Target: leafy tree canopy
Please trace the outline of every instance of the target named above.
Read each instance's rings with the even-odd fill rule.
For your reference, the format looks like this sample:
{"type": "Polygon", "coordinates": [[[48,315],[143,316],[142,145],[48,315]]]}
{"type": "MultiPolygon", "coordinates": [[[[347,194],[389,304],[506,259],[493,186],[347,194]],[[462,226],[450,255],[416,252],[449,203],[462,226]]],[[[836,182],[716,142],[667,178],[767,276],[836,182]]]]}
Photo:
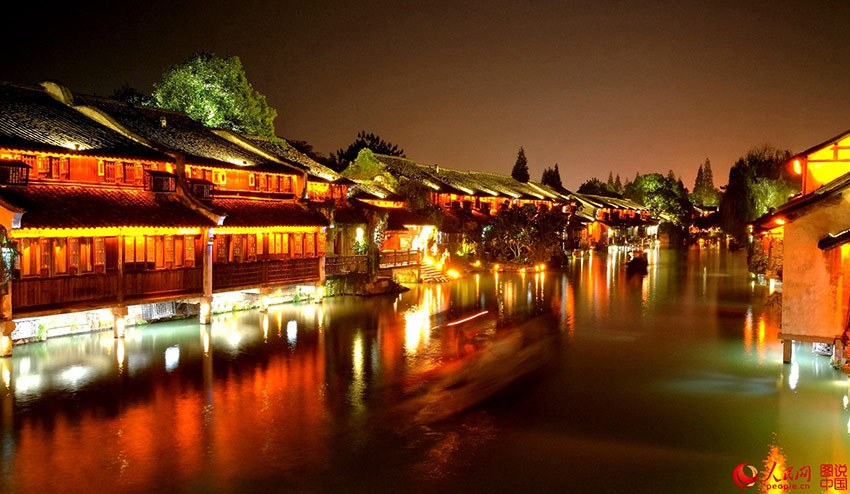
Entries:
{"type": "Polygon", "coordinates": [[[663,217],[680,228],[688,226],[693,207],[689,200],[687,192],[680,180],[676,179],[674,174],[670,174],[666,177],[657,173],[653,173],[636,177],[629,185],[625,192],[626,197],[647,207],[656,215],[663,217]]]}
{"type": "Polygon", "coordinates": [[[357,180],[364,180],[375,181],[393,190],[397,185],[397,181],[387,170],[385,165],[375,157],[374,153],[369,149],[363,149],[361,150],[356,158],[341,174],[346,178],[357,180]]]}
{"type": "Polygon", "coordinates": [[[721,225],[726,233],[733,235],[741,244],[747,239],[746,224],[787,202],[790,195],[801,191],[801,177],[792,175],[785,165],[791,155],[790,151],[778,149],[765,145],[751,150],[745,155],[739,158],[730,170],[729,182],[720,202],[721,225]]]}
{"type": "Polygon", "coordinates": [[[331,157],[332,161],[329,165],[337,171],[345,170],[358,156],[361,150],[368,149],[374,153],[394,156],[405,157],[404,150],[396,145],[384,140],[374,133],[367,133],[361,130],[357,135],[355,141],[346,148],[337,150],[331,157]]]}
{"type": "Polygon", "coordinates": [[[515,164],[512,170],[511,175],[514,179],[520,182],[527,183],[530,178],[527,159],[523,148],[520,146],[517,156],[515,164]]]}
{"type": "Polygon", "coordinates": [[[235,56],[224,59],[218,57],[211,53],[197,53],[182,62],[171,67],[164,73],[160,82],[156,84],[150,101],[157,107],[184,112],[193,119],[211,127],[231,129],[236,132],[267,137],[271,137],[275,135],[273,122],[277,115],[276,110],[268,106],[265,96],[254,90],[247,78],[239,58],[235,56]]]}
{"type": "Polygon", "coordinates": [[[583,194],[597,195],[610,197],[621,198],[622,194],[617,192],[613,183],[613,179],[610,186],[606,183],[601,182],[598,178],[593,178],[580,185],[578,189],[578,193],[583,194]]]}

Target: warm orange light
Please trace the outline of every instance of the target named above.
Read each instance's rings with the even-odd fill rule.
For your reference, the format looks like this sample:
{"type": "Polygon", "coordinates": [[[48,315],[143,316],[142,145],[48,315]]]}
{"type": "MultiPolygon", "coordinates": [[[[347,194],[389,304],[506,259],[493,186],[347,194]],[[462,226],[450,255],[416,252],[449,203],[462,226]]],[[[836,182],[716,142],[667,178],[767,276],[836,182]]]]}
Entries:
{"type": "Polygon", "coordinates": [[[448,276],[454,279],[456,279],[460,277],[460,273],[457,271],[453,269],[451,269],[447,271],[448,276]]]}
{"type": "Polygon", "coordinates": [[[231,227],[213,228],[213,234],[241,234],[246,233],[269,232],[318,232],[321,227],[311,226],[274,226],[270,227],[231,227]]]}
{"type": "Polygon", "coordinates": [[[802,168],[799,159],[795,159],[794,162],[794,170],[796,174],[801,175],[802,173],[802,168]]]}
{"type": "Polygon", "coordinates": [[[447,326],[453,326],[472,320],[488,313],[490,311],[483,311],[463,319],[449,323],[448,322],[447,326]]]}
{"type": "Polygon", "coordinates": [[[780,218],[777,218],[773,221],[778,225],[785,225],[786,221],[784,219],[780,218]]]}
{"type": "Polygon", "coordinates": [[[118,227],[76,228],[58,228],[54,229],[40,228],[30,228],[11,230],[10,237],[15,238],[55,238],[85,236],[99,237],[120,236],[118,235],[131,236],[160,235],[195,235],[200,234],[200,228],[182,228],[122,226],[118,227]]]}
{"type": "Polygon", "coordinates": [[[362,202],[378,207],[390,209],[398,209],[405,208],[406,206],[405,202],[401,201],[379,200],[365,199],[361,199],[362,202]]]}

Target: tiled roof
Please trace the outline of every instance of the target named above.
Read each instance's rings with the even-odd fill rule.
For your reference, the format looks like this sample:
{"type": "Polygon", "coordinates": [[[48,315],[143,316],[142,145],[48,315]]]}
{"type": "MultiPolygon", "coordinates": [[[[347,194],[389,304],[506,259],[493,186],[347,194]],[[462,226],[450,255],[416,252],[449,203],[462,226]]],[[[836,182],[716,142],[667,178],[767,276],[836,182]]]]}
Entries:
{"type": "Polygon", "coordinates": [[[254,136],[242,136],[246,139],[259,148],[281,159],[299,164],[307,169],[310,175],[331,181],[339,179],[340,175],[335,171],[319,163],[296,149],[284,139],[278,138],[273,142],[266,138],[254,136]]]}
{"type": "Polygon", "coordinates": [[[292,173],[291,169],[260,156],[218,135],[210,129],[181,113],[143,106],[129,104],[99,97],[75,94],[74,99],[76,105],[93,107],[105,113],[130,131],[166,148],[186,154],[188,163],[226,168],[240,169],[250,167],[263,172],[292,173]]]}
{"type": "Polygon", "coordinates": [[[192,227],[213,226],[211,220],[179,203],[173,196],[152,193],[141,189],[97,186],[31,185],[24,187],[0,187],[0,200],[25,211],[22,217],[21,228],[83,228],[125,226],[156,227],[192,227]]]}
{"type": "Polygon", "coordinates": [[[127,157],[160,161],[172,161],[168,157],[136,142],[94,121],[51,97],[41,86],[18,85],[0,82],[0,145],[30,150],[61,151],[65,153],[115,157],[127,157]]]}
{"type": "Polygon", "coordinates": [[[211,204],[219,210],[223,211],[226,216],[223,226],[240,227],[303,226],[328,226],[328,221],[320,213],[312,211],[296,203],[290,202],[256,200],[246,199],[232,199],[214,199],[211,204]]]}
{"type": "Polygon", "coordinates": [[[561,201],[565,200],[565,196],[550,188],[537,182],[522,183],[509,176],[486,172],[468,171],[460,171],[435,165],[426,165],[417,163],[405,158],[376,154],[375,157],[385,165],[391,174],[403,176],[411,180],[419,181],[442,193],[448,193],[486,197],[518,198],[534,200],[546,200],[561,201]]]}

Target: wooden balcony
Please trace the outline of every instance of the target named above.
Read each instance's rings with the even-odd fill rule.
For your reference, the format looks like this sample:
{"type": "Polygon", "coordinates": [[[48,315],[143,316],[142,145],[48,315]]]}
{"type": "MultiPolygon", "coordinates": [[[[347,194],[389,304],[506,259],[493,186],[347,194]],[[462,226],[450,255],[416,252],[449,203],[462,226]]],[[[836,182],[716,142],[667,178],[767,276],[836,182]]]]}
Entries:
{"type": "Polygon", "coordinates": [[[40,311],[58,309],[67,307],[86,306],[97,307],[117,303],[119,296],[119,278],[117,272],[102,274],[90,274],[79,276],[64,276],[49,278],[30,278],[16,279],[11,282],[13,307],[13,317],[19,317],[40,311]]]}
{"type": "Polygon", "coordinates": [[[152,301],[159,301],[182,295],[200,295],[203,291],[203,268],[183,268],[153,271],[125,272],[122,279],[117,271],[103,273],[74,276],[60,276],[49,278],[30,278],[16,279],[11,282],[14,317],[60,312],[64,309],[77,309],[81,310],[152,301]]]}
{"type": "Polygon", "coordinates": [[[182,269],[175,269],[155,271],[127,272],[123,277],[123,295],[125,299],[144,298],[173,295],[203,293],[203,268],[184,268],[182,269]]]}
{"type": "Polygon", "coordinates": [[[325,263],[325,273],[327,277],[344,275],[354,273],[366,273],[368,270],[368,256],[364,255],[356,255],[352,256],[341,256],[327,257],[325,263]]]}
{"type": "Polygon", "coordinates": [[[213,264],[213,291],[221,291],[227,289],[232,290],[280,284],[319,280],[319,266],[320,258],[308,258],[306,259],[270,260],[240,263],[227,263],[213,264]]]}
{"type": "Polygon", "coordinates": [[[394,250],[390,251],[384,251],[380,252],[379,269],[385,269],[409,266],[415,266],[419,265],[421,258],[421,251],[417,250],[394,250]]]}

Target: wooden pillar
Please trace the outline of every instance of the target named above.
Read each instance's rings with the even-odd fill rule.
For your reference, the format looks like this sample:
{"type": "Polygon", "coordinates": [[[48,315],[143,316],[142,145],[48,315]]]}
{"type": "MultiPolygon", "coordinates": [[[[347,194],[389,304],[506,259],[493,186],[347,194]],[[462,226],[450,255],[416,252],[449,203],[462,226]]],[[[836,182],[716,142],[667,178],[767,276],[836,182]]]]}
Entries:
{"type": "Polygon", "coordinates": [[[200,324],[210,324],[211,320],[211,311],[213,283],[213,246],[214,240],[209,230],[205,229],[201,231],[205,247],[203,253],[202,265],[203,273],[203,296],[200,303],[200,324]]]}
{"type": "Polygon", "coordinates": [[[125,334],[125,317],[128,313],[128,310],[126,306],[119,307],[113,307],[111,310],[113,317],[113,322],[114,338],[124,338],[125,334]]]}
{"type": "Polygon", "coordinates": [[[0,299],[0,357],[7,357],[12,355],[12,333],[15,328],[15,323],[12,319],[12,283],[11,279],[7,284],[5,293],[3,293],[0,299]]]}
{"type": "MultiPolygon", "coordinates": [[[[124,235],[119,235],[118,238],[117,266],[118,280],[118,289],[117,298],[118,302],[123,302],[124,298],[124,262],[125,240],[124,235]]],[[[135,251],[135,244],[134,249],[135,251]]]]}
{"type": "Polygon", "coordinates": [[[793,340],[787,339],[783,339],[782,344],[783,342],[783,363],[790,363],[792,358],[792,348],[793,340]]]}

